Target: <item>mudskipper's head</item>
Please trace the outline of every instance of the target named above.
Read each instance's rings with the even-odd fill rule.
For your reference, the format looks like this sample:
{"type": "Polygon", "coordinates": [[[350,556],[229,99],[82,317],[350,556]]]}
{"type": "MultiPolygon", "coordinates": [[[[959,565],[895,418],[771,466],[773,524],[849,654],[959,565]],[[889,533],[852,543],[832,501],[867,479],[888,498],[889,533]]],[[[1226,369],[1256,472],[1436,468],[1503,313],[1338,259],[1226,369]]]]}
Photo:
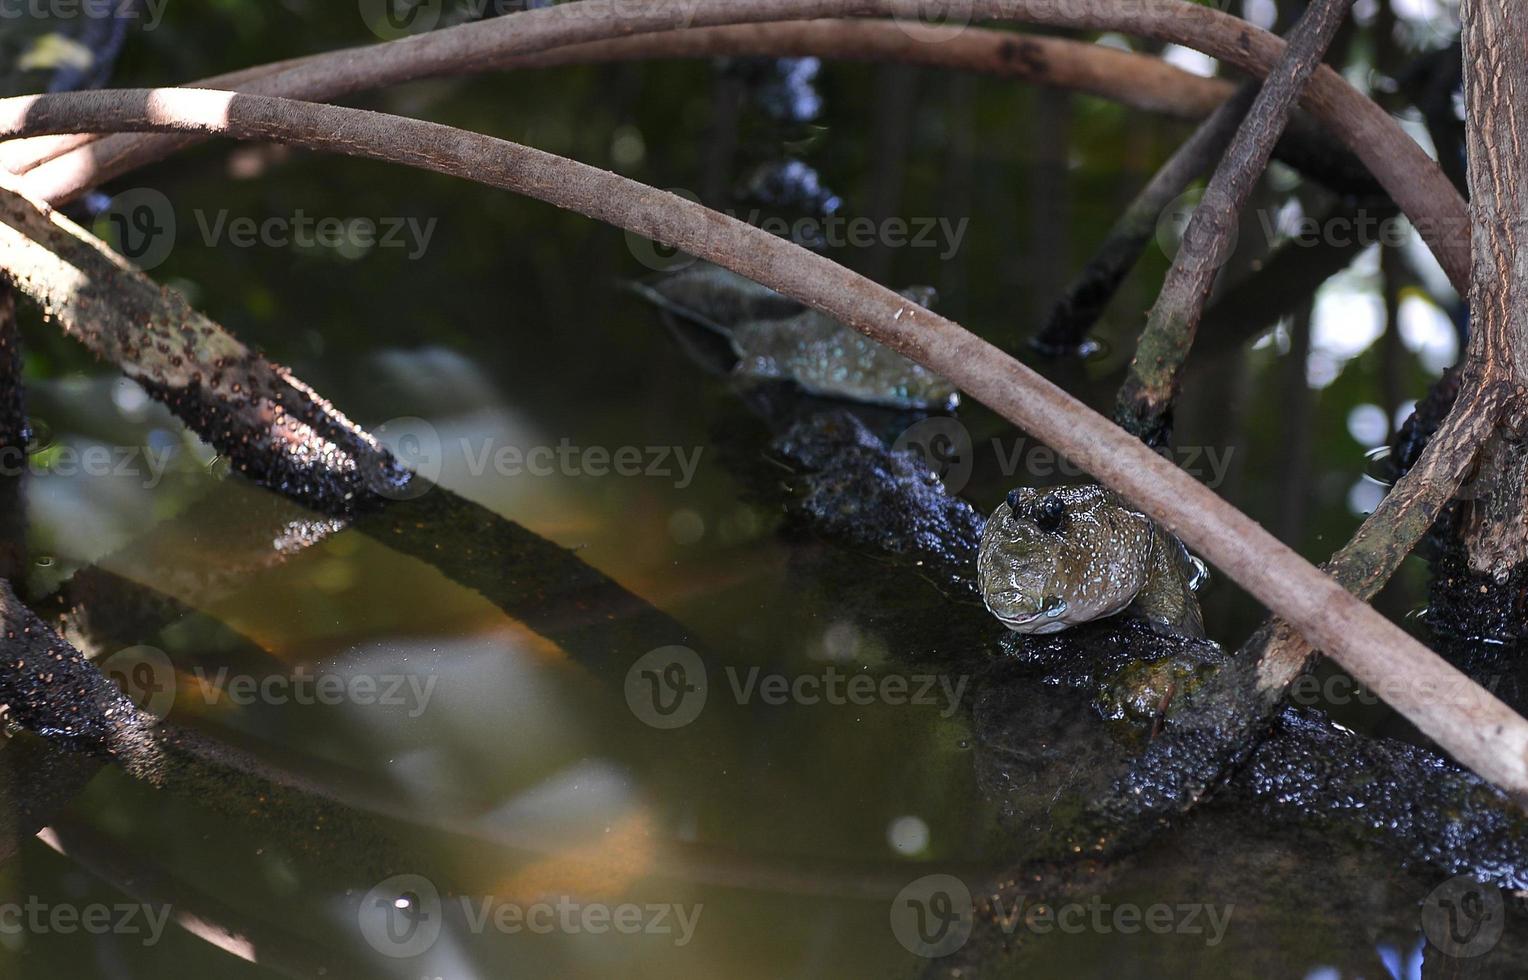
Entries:
{"type": "Polygon", "coordinates": [[[978,559],[979,584],[986,607],[1012,630],[1025,633],[1052,633],[1077,624],[1117,613],[1129,605],[1147,581],[1153,532],[1151,521],[1099,486],[1014,489],[993,514],[984,529],[978,559]]]}

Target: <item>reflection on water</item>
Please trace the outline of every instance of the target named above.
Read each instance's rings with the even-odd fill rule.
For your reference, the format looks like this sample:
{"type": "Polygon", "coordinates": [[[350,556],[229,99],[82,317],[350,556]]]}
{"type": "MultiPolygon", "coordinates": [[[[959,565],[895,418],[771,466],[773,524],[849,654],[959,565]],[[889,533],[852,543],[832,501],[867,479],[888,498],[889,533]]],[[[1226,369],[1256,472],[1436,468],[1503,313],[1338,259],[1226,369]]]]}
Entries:
{"type": "MultiPolygon", "coordinates": [[[[39,323],[27,324],[34,437],[26,494],[33,596],[91,565],[163,593],[183,606],[166,630],[134,639],[166,653],[174,676],[149,678],[173,722],[249,751],[282,776],[317,783],[350,819],[291,827],[253,803],[241,813],[147,785],[110,766],[82,779],[54,848],[32,839],[7,866],[3,900],[80,907],[166,903],[248,927],[220,947],[174,923],[159,934],[0,930],[0,944],[30,976],[301,976],[317,957],[335,977],[912,975],[923,967],[894,929],[896,895],[932,874],[977,884],[1026,854],[1018,819],[1046,820],[1058,792],[1091,777],[1084,758],[1053,759],[1058,732],[1097,726],[1085,703],[1058,689],[1012,692],[980,680],[997,627],[937,582],[854,550],[783,532],[759,419],[676,348],[650,311],[616,285],[645,273],[619,233],[501,194],[365,163],[273,156],[255,180],[230,180],[218,147],[145,173],[143,183],[173,185],[180,213],[410,215],[439,223],[429,251],[339,256],[184,244],[160,271],[251,343],[261,345],[442,484],[566,549],[682,625],[690,635],[653,637],[651,648],[683,643],[705,655],[701,675],[657,673],[661,694],[704,698],[686,723],[662,728],[632,708],[629,668],[648,649],[611,649],[603,661],[549,638],[625,612],[590,608],[548,576],[546,605],[573,621],[531,625],[382,539],[272,506],[132,385],[103,374],[39,323]],[[176,521],[191,507],[224,515],[226,527],[176,521]],[[973,712],[994,730],[1023,733],[1005,743],[974,730],[973,712]],[[149,873],[87,858],[130,853],[149,873]],[[1048,760],[1044,787],[1023,763],[1048,760]],[[259,952],[249,967],[221,948],[259,952]]],[[[1083,895],[1082,929],[1045,928],[1022,915],[1010,924],[1025,975],[1236,976],[1255,963],[1267,975],[1414,975],[1419,934],[1417,882],[1371,852],[1211,808],[1083,895]],[[1185,924],[1184,906],[1227,912],[1222,936],[1185,924]],[[1168,928],[1142,924],[1164,906],[1168,928]]],[[[957,276],[929,250],[896,250],[886,281],[966,284],[947,293],[973,327],[995,338],[1009,334],[1030,231],[1024,193],[1037,164],[1023,140],[981,142],[946,133],[945,89],[922,76],[896,126],[909,140],[859,138],[880,89],[875,73],[823,65],[827,105],[787,105],[792,118],[822,113],[830,132],[812,156],[834,209],[971,220],[957,276]],[[968,173],[981,207],[949,214],[948,172],[968,173]]],[[[1317,293],[1305,374],[1312,406],[1309,479],[1291,489],[1273,475],[1296,449],[1280,384],[1290,334],[1251,353],[1236,378],[1179,415],[1182,443],[1230,450],[1256,476],[1217,488],[1267,522],[1294,492],[1310,503],[1295,546],[1320,559],[1380,497],[1371,449],[1399,406],[1374,403],[1385,298],[1373,251],[1317,293]]],[[[625,65],[556,74],[534,97],[519,75],[407,90],[381,103],[523,138],[662,186],[696,183],[713,108],[709,65],[631,71],[625,65]]],[[[1122,111],[1090,102],[1073,118],[1078,249],[1097,241],[1124,196],[1183,133],[1166,122],[1132,120],[1140,165],[1121,165],[1122,111]]],[[[1399,391],[1414,399],[1458,349],[1442,299],[1407,290],[1400,305],[1399,391]]],[[[1140,313],[1123,302],[1104,319],[1095,358],[1053,370],[1095,406],[1108,407],[1140,313]]],[[[1234,646],[1261,614],[1241,598],[1207,606],[1211,632],[1234,646]]],[[[1033,93],[994,83],[980,91],[981,118],[1026,119],[1033,93]]],[[[964,492],[984,512],[1023,478],[985,460],[964,492]]],[[[253,8],[239,13],[269,59],[297,33],[253,8]]],[[[960,416],[980,444],[1015,434],[978,405],[960,416]]],[[[782,79],[793,100],[817,68],[798,61],[782,79]]],[[[0,752],[0,767],[21,767],[25,745],[0,752]]],[[[128,75],[162,81],[163,65],[138,64],[128,75]]],[[[1403,602],[1422,595],[1403,575],[1403,602]]],[[[508,582],[524,571],[481,569],[508,582]]]]}

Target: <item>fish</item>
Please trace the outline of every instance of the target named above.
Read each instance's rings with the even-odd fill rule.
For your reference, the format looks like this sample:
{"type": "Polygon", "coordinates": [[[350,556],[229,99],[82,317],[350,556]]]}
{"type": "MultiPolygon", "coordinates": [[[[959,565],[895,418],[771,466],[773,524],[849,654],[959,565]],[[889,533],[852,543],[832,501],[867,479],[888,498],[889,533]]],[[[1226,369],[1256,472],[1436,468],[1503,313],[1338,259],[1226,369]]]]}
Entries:
{"type": "MultiPolygon", "coordinates": [[[[959,391],[944,378],[820,312],[721,267],[699,262],[655,280],[630,284],[634,291],[669,315],[709,331],[712,344],[675,332],[689,353],[712,370],[747,381],[790,380],[812,395],[902,409],[950,411],[959,405],[959,391]]],[[[918,307],[929,308],[936,297],[931,287],[912,287],[899,293],[918,307]]]]}
{"type": "Polygon", "coordinates": [[[1190,554],[1180,540],[1113,492],[1096,484],[1064,487],[1013,489],[984,526],[977,559],[978,585],[986,608],[1011,630],[1028,635],[1053,633],[1087,622],[1121,614],[1143,617],[1156,626],[1198,638],[1206,637],[1197,595],[1209,579],[1204,563],[1190,554]]]}

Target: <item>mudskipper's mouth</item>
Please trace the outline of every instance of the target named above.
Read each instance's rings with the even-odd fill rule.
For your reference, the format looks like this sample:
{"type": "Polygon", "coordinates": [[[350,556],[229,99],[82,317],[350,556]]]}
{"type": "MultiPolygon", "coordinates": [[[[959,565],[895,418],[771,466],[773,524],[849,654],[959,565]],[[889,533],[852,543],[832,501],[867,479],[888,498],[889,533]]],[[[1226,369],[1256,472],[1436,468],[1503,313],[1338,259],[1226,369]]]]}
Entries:
{"type": "Polygon", "coordinates": [[[993,594],[987,603],[989,609],[1010,628],[1015,629],[1033,624],[1056,624],[1057,628],[1065,625],[1059,621],[1069,608],[1066,601],[1057,597],[1047,597],[1038,610],[1026,612],[1011,612],[1015,605],[1032,605],[1031,601],[1015,590],[1002,590],[993,594]]]}

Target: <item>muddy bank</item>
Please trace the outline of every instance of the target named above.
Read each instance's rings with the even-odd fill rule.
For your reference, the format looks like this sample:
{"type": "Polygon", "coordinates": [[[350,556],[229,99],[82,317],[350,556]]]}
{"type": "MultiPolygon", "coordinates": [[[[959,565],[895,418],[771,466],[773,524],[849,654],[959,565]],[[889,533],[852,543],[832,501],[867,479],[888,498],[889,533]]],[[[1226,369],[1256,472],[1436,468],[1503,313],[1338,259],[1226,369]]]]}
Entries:
{"type": "MultiPolygon", "coordinates": [[[[836,410],[797,420],[773,448],[796,469],[781,500],[795,534],[819,536],[863,552],[876,552],[895,569],[901,600],[886,596],[900,635],[927,640],[935,635],[979,638],[964,655],[942,642],[921,650],[909,644],[898,653],[979,673],[980,685],[972,709],[983,788],[997,801],[1005,828],[1036,847],[1062,854],[1116,835],[1129,840],[1140,831],[1129,807],[1083,813],[1119,779],[1134,778],[1133,793],[1111,793],[1111,799],[1149,798],[1156,789],[1131,761],[1150,745],[1170,702],[1191,698],[1201,683],[1228,660],[1216,643],[1160,632],[1140,621],[1114,617],[1046,637],[1008,632],[975,601],[973,561],[983,519],[969,504],[947,494],[914,452],[894,452],[850,412],[836,410]],[[919,579],[934,601],[911,600],[919,579]],[[912,621],[925,616],[937,617],[935,630],[912,621]]],[[[1218,806],[1250,807],[1272,821],[1339,831],[1356,845],[1380,847],[1401,864],[1465,874],[1508,888],[1528,888],[1528,818],[1495,789],[1428,748],[1351,733],[1314,708],[1286,709],[1278,716],[1232,779],[1215,793],[1218,806]]]]}

